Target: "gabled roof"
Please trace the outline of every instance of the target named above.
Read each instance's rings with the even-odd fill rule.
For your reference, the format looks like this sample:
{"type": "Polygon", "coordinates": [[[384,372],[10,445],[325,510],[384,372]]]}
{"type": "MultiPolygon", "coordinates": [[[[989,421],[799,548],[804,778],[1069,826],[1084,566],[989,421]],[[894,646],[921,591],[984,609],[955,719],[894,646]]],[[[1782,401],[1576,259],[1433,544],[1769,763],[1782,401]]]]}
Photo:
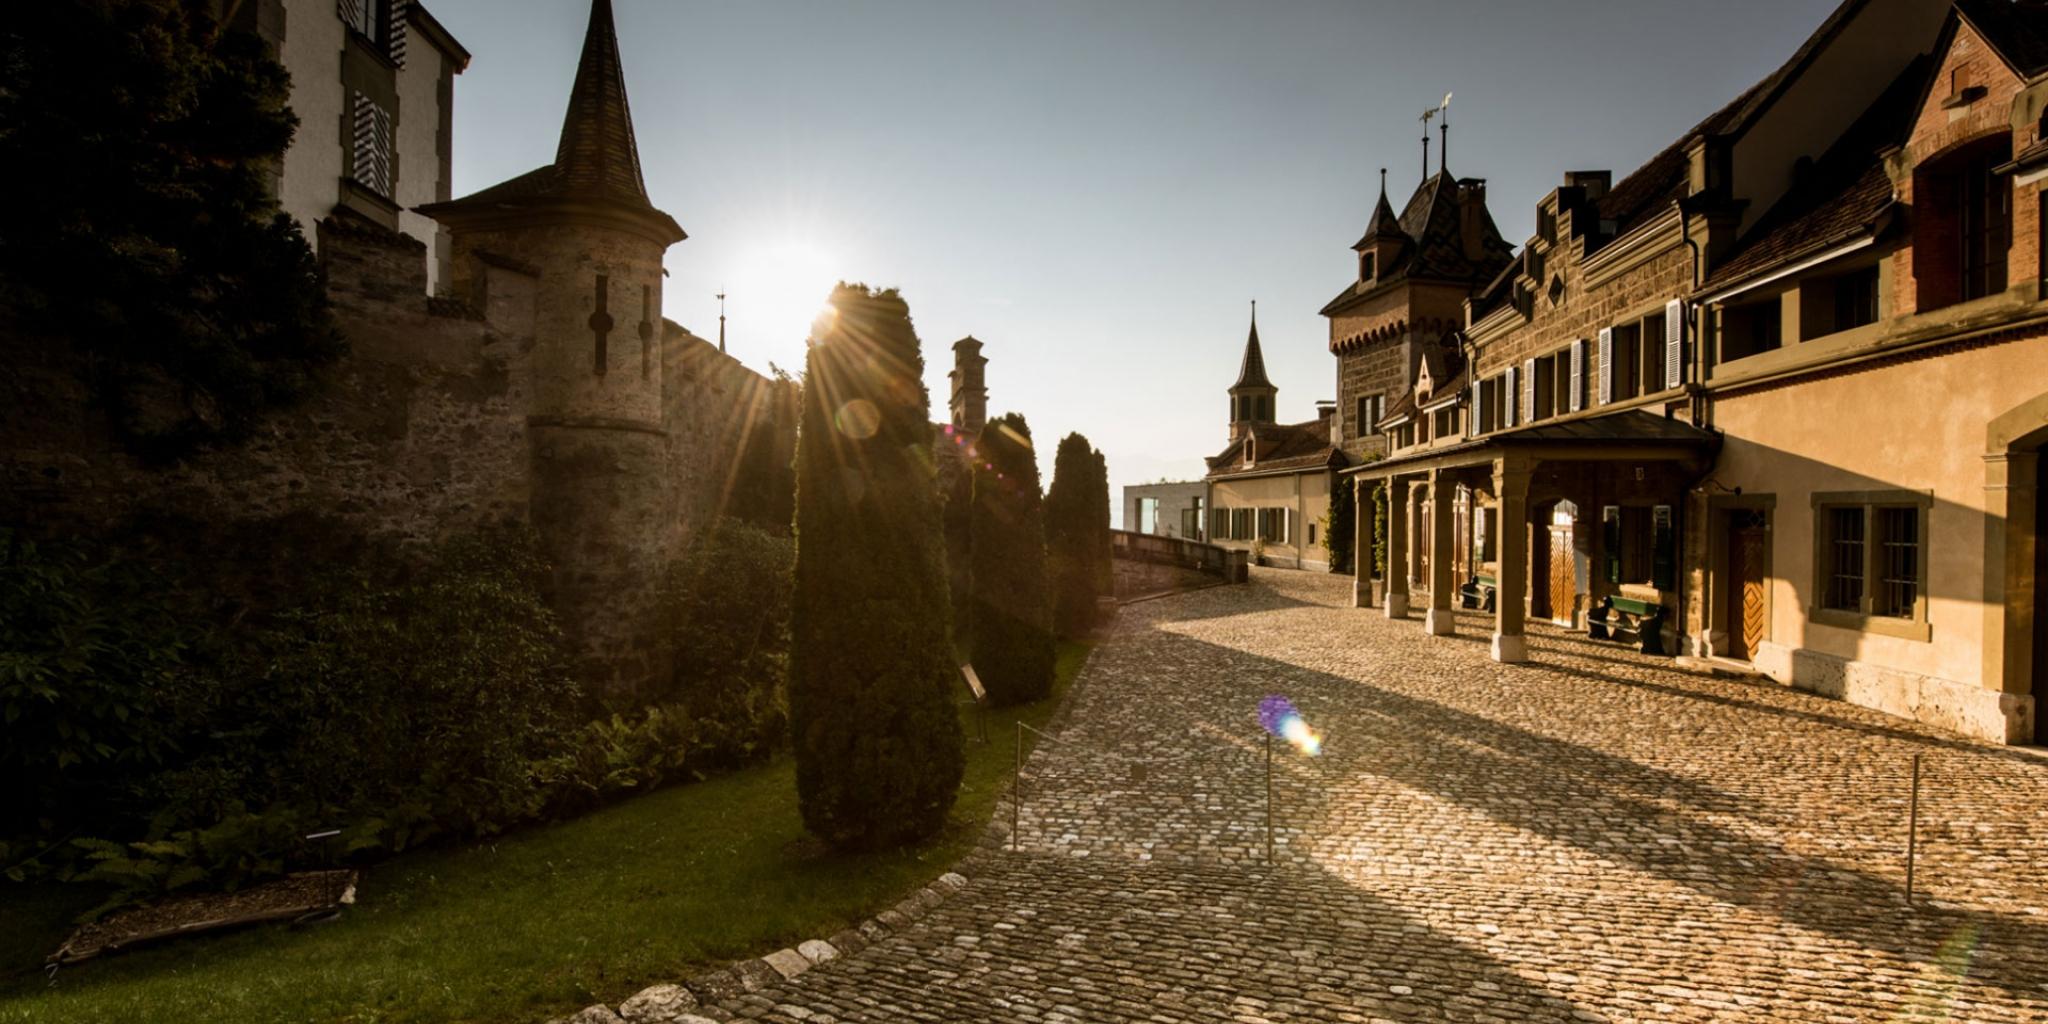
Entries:
{"type": "Polygon", "coordinates": [[[1924,55],[1910,63],[1869,108],[1843,134],[1790,191],[1763,215],[1707,280],[1706,289],[1734,284],[1875,232],[1895,204],[1895,191],[1884,166],[1883,152],[1903,139],[1909,129],[1933,66],[1930,58],[1924,55]]]}
{"type": "Polygon", "coordinates": [[[1251,427],[1244,436],[1234,441],[1220,453],[1206,460],[1210,477],[1273,473],[1314,469],[1342,463],[1342,456],[1330,441],[1330,417],[1324,416],[1310,421],[1294,424],[1265,424],[1251,427]],[[1250,467],[1244,464],[1243,452],[1247,443],[1254,443],[1256,459],[1250,467]]]}
{"type": "Polygon", "coordinates": [[[1251,326],[1242,361],[1240,375],[1230,390],[1249,389],[1273,389],[1264,365],[1262,352],[1254,318],[1251,326]]]}
{"type": "Polygon", "coordinates": [[[1957,0],[1955,7],[1958,14],[1967,21],[2021,78],[2029,78],[2048,70],[2048,4],[2030,0],[1957,0]]]}
{"type": "Polygon", "coordinates": [[[590,18],[554,162],[459,199],[418,207],[420,213],[446,221],[475,217],[490,217],[546,205],[576,204],[622,212],[671,244],[687,236],[671,217],[652,206],[645,190],[624,82],[610,0],[593,0],[590,18]]]}

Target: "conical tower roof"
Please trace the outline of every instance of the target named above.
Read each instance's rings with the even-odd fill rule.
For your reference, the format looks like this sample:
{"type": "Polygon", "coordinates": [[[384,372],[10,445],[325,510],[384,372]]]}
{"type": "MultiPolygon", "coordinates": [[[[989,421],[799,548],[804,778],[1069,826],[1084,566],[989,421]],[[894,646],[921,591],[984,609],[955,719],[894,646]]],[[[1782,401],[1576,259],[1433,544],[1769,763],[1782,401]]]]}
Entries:
{"type": "Polygon", "coordinates": [[[547,209],[552,213],[589,217],[630,225],[670,245],[687,237],[674,220],[651,204],[646,192],[625,87],[611,0],[593,0],[584,43],[553,163],[459,199],[421,206],[418,211],[446,223],[513,220],[547,209]]]}
{"type": "Polygon", "coordinates": [[[1366,232],[1352,248],[1362,250],[1374,242],[1383,239],[1397,239],[1401,241],[1411,241],[1410,237],[1402,228],[1398,219],[1391,209],[1386,192],[1385,180],[1386,172],[1382,168],[1380,193],[1366,232]]]}
{"type": "Polygon", "coordinates": [[[1257,330],[1254,312],[1247,343],[1242,362],[1240,375],[1232,390],[1249,389],[1274,389],[1267,375],[1257,330]]]}

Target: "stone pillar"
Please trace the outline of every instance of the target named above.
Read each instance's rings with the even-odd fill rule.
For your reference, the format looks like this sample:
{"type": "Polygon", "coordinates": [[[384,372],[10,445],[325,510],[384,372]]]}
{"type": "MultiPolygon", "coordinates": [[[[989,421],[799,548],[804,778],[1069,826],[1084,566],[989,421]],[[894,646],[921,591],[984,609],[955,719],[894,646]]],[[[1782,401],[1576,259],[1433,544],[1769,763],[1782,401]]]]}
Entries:
{"type": "Polygon", "coordinates": [[[1352,481],[1354,492],[1353,504],[1354,534],[1352,545],[1354,569],[1354,585],[1353,606],[1363,608],[1371,605],[1371,576],[1373,561],[1371,545],[1374,514],[1371,495],[1376,484],[1359,476],[1352,481]]]}
{"type": "Polygon", "coordinates": [[[1440,468],[1430,473],[1431,514],[1429,551],[1430,593],[1430,606],[1426,619],[1426,631],[1432,635],[1448,636],[1454,634],[1456,614],[1453,603],[1455,592],[1455,562],[1452,549],[1455,517],[1455,487],[1446,471],[1440,468]]]}
{"type": "Polygon", "coordinates": [[[1528,660],[1524,627],[1527,584],[1528,530],[1527,497],[1530,479],[1530,468],[1524,459],[1506,455],[1494,462],[1494,487],[1500,508],[1499,567],[1496,598],[1496,626],[1491,645],[1492,658],[1503,663],[1518,663],[1528,660]]]}
{"type": "Polygon", "coordinates": [[[1409,490],[1407,479],[1396,476],[1388,479],[1388,546],[1385,614],[1390,619],[1405,618],[1408,612],[1409,595],[1408,586],[1409,571],[1407,545],[1409,490]]]}

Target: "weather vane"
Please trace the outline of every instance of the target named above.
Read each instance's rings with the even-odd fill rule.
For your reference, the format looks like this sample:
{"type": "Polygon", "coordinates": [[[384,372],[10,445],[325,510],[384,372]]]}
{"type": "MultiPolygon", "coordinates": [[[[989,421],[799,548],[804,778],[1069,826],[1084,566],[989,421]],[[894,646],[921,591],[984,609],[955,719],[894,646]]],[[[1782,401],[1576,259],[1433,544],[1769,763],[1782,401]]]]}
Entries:
{"type": "Polygon", "coordinates": [[[1422,124],[1422,171],[1424,179],[1428,179],[1427,162],[1429,143],[1427,132],[1431,120],[1442,117],[1444,122],[1440,130],[1445,132],[1443,147],[1447,153],[1447,113],[1452,94],[1447,92],[1441,103],[1435,108],[1427,109],[1419,118],[1422,124]]]}
{"type": "Polygon", "coordinates": [[[722,289],[715,297],[720,302],[719,329],[719,352],[726,353],[726,325],[725,302],[727,295],[722,289]]]}

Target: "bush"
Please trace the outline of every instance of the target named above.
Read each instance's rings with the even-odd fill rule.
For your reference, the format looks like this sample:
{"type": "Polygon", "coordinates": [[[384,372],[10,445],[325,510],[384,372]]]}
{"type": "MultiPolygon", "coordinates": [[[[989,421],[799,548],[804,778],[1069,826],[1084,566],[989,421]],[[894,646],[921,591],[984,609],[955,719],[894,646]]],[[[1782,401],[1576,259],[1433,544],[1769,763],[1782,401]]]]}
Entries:
{"type": "Polygon", "coordinates": [[[1098,450],[1091,453],[1092,475],[1094,484],[1091,507],[1098,510],[1092,520],[1096,537],[1092,547],[1098,595],[1107,596],[1115,593],[1113,561],[1113,543],[1108,515],[1111,502],[1111,496],[1105,456],[1098,450]]]}
{"type": "Polygon", "coordinates": [[[1094,508],[1096,461],[1086,438],[1075,432],[1062,439],[1055,453],[1054,478],[1044,503],[1048,575],[1052,592],[1054,623],[1061,637],[1074,638],[1086,635],[1094,628],[1098,615],[1098,567],[1096,511],[1106,522],[1107,508],[1094,508]]]}
{"type": "Polygon", "coordinates": [[[1355,512],[1352,482],[1341,478],[1332,491],[1329,510],[1324,516],[1322,543],[1330,573],[1351,573],[1352,569],[1355,512]]]}
{"type": "Polygon", "coordinates": [[[838,847],[872,848],[928,837],[944,825],[964,772],[964,752],[955,704],[961,685],[950,650],[948,597],[922,359],[906,305],[896,293],[841,284],[831,296],[833,311],[807,355],[797,461],[796,557],[790,699],[800,807],[807,829],[838,847]]]}
{"type": "Polygon", "coordinates": [[[984,463],[973,471],[975,492],[970,525],[972,537],[972,660],[994,706],[1006,706],[1033,702],[1051,694],[1055,654],[1047,576],[1046,536],[1035,451],[1023,416],[1011,413],[990,421],[976,445],[984,463]]]}
{"type": "Polygon", "coordinates": [[[721,753],[738,763],[775,748],[787,733],[790,624],[795,544],[791,539],[734,518],[715,523],[694,539],[688,556],[670,571],[665,597],[667,631],[675,652],[673,678],[661,700],[694,722],[695,728],[724,737],[732,748],[721,753]]]}

